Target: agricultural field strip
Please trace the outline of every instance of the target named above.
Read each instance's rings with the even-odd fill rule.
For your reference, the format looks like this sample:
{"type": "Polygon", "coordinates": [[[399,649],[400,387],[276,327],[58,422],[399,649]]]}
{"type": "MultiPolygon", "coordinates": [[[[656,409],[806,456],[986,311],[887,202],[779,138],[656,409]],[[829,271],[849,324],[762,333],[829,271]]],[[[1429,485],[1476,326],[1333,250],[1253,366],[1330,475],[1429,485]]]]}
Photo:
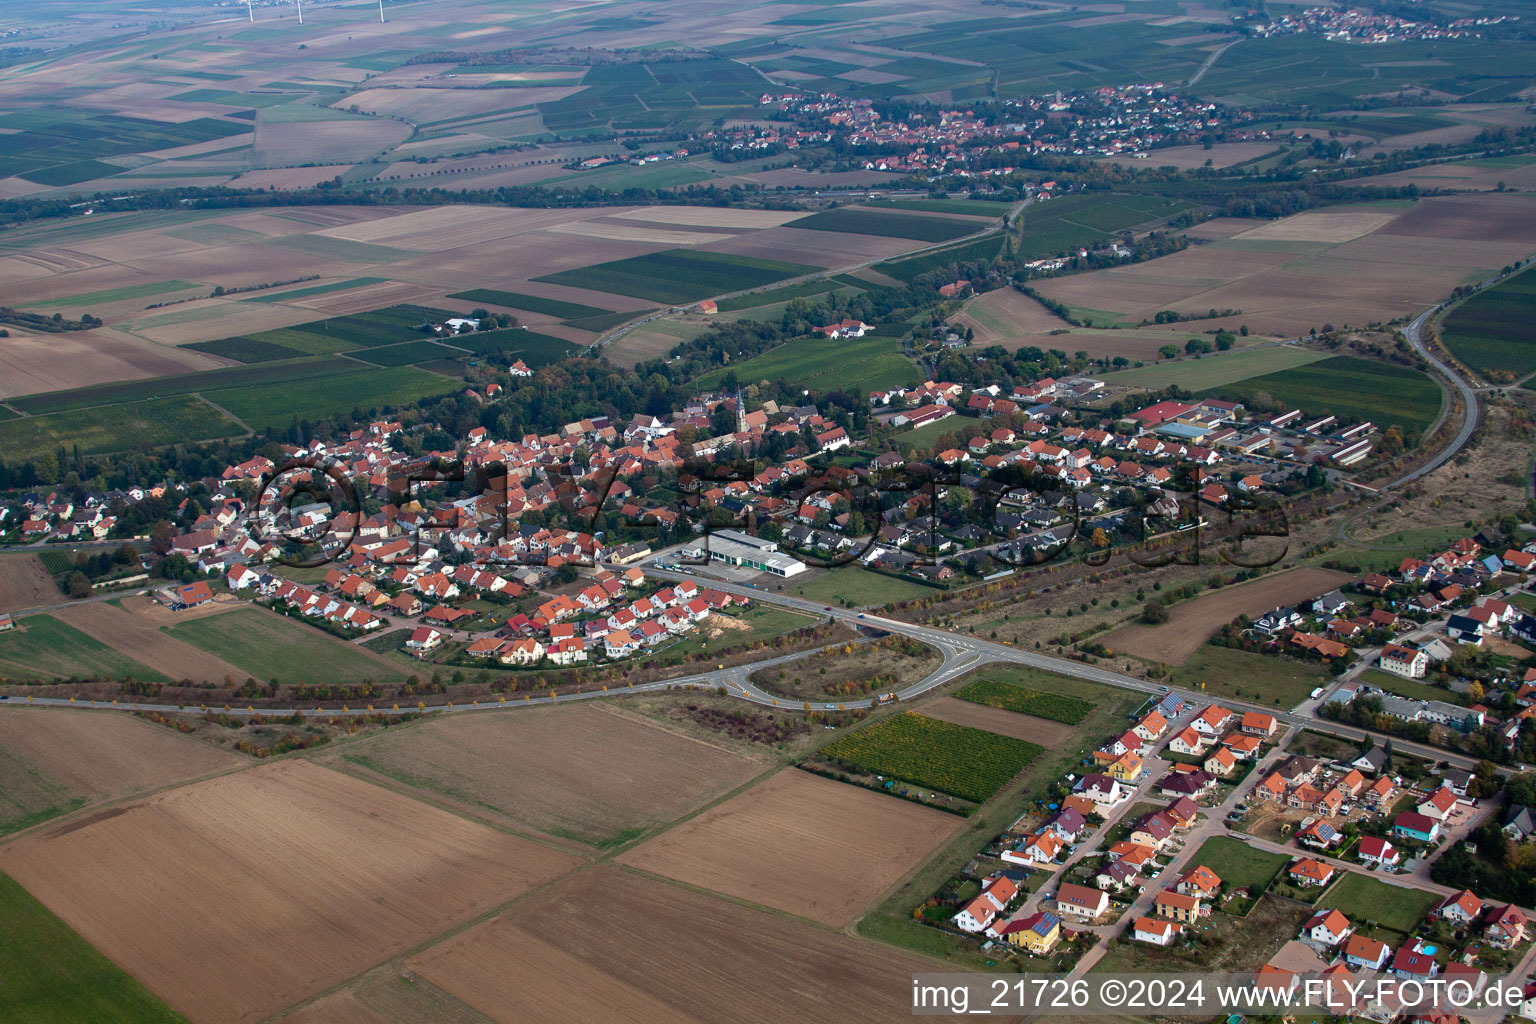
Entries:
{"type": "Polygon", "coordinates": [[[891,775],[916,785],[926,786],[981,804],[1044,751],[1038,745],[935,719],[909,711],[882,720],[839,739],[821,750],[821,755],[875,774],[891,775]]]}

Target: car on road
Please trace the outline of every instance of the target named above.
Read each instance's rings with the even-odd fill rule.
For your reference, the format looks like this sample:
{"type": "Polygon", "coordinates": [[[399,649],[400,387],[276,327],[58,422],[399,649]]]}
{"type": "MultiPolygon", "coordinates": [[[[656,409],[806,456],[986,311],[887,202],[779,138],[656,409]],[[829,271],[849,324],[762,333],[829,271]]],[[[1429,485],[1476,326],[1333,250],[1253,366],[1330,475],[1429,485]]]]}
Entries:
{"type": "Polygon", "coordinates": [[[824,710],[835,710],[835,705],[831,703],[824,704],[824,710]]]}
{"type": "Polygon", "coordinates": [[[831,612],[834,610],[831,606],[824,606],[824,610],[831,612]]]}

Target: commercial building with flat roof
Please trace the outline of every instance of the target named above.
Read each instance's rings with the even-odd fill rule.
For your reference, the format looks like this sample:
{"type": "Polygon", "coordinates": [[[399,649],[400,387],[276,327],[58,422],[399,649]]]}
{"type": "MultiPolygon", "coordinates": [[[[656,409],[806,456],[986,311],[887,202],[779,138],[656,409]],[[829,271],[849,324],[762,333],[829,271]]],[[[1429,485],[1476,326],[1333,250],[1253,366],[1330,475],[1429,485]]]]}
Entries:
{"type": "Polygon", "coordinates": [[[733,566],[753,569],[782,577],[794,576],[806,570],[805,564],[780,551],[776,542],[731,530],[717,530],[699,539],[681,552],[685,557],[696,559],[708,556],[712,562],[720,562],[733,566]]]}

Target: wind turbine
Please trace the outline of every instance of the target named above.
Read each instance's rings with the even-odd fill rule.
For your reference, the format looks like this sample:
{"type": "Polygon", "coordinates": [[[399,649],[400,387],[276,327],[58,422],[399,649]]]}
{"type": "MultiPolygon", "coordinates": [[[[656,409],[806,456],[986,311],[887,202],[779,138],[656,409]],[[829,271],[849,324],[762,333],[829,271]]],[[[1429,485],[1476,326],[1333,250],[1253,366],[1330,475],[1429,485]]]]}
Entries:
{"type": "Polygon", "coordinates": [[[252,23],[254,22],[254,18],[252,6],[252,0],[246,0],[248,11],[248,20],[252,23]]]}
{"type": "Polygon", "coordinates": [[[298,15],[298,22],[301,27],[303,23],[302,10],[302,0],[296,0],[298,15]]]}
{"type": "Polygon", "coordinates": [[[379,0],[378,6],[379,8],[379,14],[380,24],[385,23],[383,0],[379,0]]]}

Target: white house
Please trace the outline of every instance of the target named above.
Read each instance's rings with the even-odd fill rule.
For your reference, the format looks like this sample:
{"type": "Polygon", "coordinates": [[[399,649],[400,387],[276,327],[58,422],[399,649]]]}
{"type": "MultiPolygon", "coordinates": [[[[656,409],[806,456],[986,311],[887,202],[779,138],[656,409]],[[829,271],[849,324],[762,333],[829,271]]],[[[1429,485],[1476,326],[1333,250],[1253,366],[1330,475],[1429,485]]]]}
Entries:
{"type": "Polygon", "coordinates": [[[1302,932],[1303,937],[1318,945],[1330,948],[1338,945],[1347,939],[1353,932],[1353,927],[1345,916],[1337,909],[1318,912],[1304,924],[1302,932]]]}
{"type": "Polygon", "coordinates": [[[1144,942],[1160,946],[1168,946],[1180,930],[1180,926],[1171,920],[1157,919],[1146,917],[1138,917],[1134,923],[1133,936],[1135,941],[1144,942]]]}
{"type": "Polygon", "coordinates": [[[1423,651],[1409,648],[1394,644],[1386,644],[1379,657],[1379,665],[1382,670],[1401,677],[1413,679],[1422,678],[1426,675],[1429,664],[1429,658],[1423,651]]]}

